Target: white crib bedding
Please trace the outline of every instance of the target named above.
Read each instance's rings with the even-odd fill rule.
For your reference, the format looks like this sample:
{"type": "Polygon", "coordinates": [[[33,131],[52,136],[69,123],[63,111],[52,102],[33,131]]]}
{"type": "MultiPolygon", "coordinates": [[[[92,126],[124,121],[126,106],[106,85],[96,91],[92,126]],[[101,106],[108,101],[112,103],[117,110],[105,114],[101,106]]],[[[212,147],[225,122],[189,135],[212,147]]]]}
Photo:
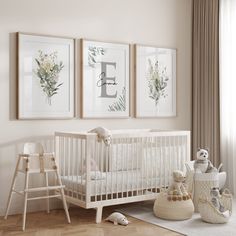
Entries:
{"type": "MultiPolygon", "coordinates": [[[[150,188],[160,187],[160,185],[165,186],[169,184],[164,182],[160,183],[160,177],[146,177],[145,178],[146,174],[140,170],[129,170],[127,171],[117,171],[107,172],[104,179],[95,180],[91,180],[91,196],[98,195],[115,193],[120,192],[124,192],[138,190],[144,190],[150,188]]],[[[67,187],[65,188],[73,191],[85,194],[86,192],[85,178],[80,176],[63,176],[61,177],[63,184],[67,187]]],[[[169,177],[164,178],[164,174],[162,180],[167,179],[169,177]]]]}

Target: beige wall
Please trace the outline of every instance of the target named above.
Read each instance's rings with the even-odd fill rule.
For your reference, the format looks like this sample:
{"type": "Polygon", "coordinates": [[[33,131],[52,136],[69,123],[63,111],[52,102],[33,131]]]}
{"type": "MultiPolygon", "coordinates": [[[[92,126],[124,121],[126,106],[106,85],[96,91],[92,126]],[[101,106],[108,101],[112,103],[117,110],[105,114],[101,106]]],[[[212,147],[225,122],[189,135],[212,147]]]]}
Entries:
{"type": "MultiPolygon", "coordinates": [[[[39,136],[52,135],[55,130],[75,130],[88,129],[98,126],[104,126],[111,129],[130,128],[186,129],[191,130],[191,0],[92,0],[6,0],[0,0],[0,116],[0,214],[3,214],[16,160],[16,153],[20,151],[22,141],[33,139],[37,140],[39,136]],[[177,117],[158,119],[122,119],[88,120],[76,119],[72,120],[30,121],[19,121],[14,119],[16,106],[15,102],[16,96],[15,90],[16,82],[14,35],[17,31],[83,38],[141,44],[177,48],[177,117]]],[[[21,202],[20,197],[15,197],[13,201],[12,213],[21,211],[21,202]]],[[[30,209],[40,209],[36,202],[30,205],[30,209]]],[[[131,92],[131,102],[134,99],[131,92]]]]}

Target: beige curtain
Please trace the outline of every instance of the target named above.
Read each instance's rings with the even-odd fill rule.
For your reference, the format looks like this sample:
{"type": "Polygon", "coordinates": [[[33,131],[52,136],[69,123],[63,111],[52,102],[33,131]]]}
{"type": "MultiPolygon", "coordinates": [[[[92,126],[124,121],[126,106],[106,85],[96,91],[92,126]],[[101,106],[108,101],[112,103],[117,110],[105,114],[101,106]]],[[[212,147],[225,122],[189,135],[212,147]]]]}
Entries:
{"type": "Polygon", "coordinates": [[[192,148],[194,159],[198,147],[209,147],[210,159],[216,167],[220,161],[220,132],[219,109],[219,0],[193,0],[193,81],[192,83],[193,93],[192,141],[193,144],[192,148]]]}

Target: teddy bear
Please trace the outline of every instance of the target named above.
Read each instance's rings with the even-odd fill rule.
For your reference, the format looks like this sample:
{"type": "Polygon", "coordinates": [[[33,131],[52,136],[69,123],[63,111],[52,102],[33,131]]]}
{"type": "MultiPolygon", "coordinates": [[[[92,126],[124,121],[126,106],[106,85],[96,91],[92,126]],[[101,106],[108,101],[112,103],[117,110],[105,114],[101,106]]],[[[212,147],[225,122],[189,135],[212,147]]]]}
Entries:
{"type": "Polygon", "coordinates": [[[204,149],[198,148],[197,155],[196,154],[197,159],[194,162],[194,168],[195,172],[200,173],[205,173],[218,172],[218,170],[216,169],[208,158],[209,156],[208,149],[204,149]]]}
{"type": "Polygon", "coordinates": [[[179,170],[175,170],[174,172],[173,170],[173,182],[168,189],[168,194],[171,195],[177,195],[182,197],[183,196],[188,196],[188,193],[184,185],[185,177],[183,172],[179,170]]]}
{"type": "Polygon", "coordinates": [[[99,143],[102,139],[103,141],[106,146],[110,146],[111,142],[111,136],[112,138],[111,131],[103,127],[98,127],[93,129],[87,132],[92,133],[96,133],[98,137],[98,138],[99,143]]]}

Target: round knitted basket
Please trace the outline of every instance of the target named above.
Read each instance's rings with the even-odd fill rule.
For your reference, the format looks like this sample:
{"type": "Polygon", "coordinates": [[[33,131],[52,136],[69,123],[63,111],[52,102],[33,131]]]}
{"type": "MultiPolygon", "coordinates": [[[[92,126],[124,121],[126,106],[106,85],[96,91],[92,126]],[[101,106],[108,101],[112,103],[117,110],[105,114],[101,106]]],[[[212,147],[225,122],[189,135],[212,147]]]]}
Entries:
{"type": "Polygon", "coordinates": [[[155,201],[153,209],[155,215],[160,218],[170,220],[185,220],[191,218],[193,214],[194,210],[194,206],[192,201],[191,198],[190,198],[186,200],[177,200],[179,199],[173,200],[168,200],[168,194],[164,192],[160,193],[155,201]]]}

